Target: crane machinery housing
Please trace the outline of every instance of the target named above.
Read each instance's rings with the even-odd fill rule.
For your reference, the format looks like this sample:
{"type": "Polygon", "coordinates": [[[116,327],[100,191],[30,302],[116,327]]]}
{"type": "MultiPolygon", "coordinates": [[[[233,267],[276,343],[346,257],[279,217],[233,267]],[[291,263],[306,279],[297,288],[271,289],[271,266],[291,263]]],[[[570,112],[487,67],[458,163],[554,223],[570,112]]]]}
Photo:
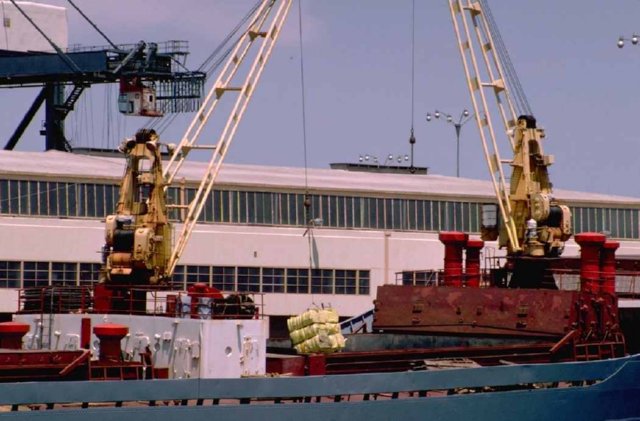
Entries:
{"type": "Polygon", "coordinates": [[[544,155],[542,143],[546,133],[537,124],[509,57],[486,0],[449,0],[449,7],[467,83],[484,152],[498,204],[500,218],[483,215],[482,238],[489,241],[498,240],[499,246],[506,248],[510,266],[514,267],[513,286],[540,286],[522,281],[524,277],[531,279],[531,271],[541,275],[546,269],[545,259],[559,256],[572,233],[571,213],[568,207],[557,202],[553,195],[548,169],[554,160],[552,155],[544,155]],[[508,141],[510,159],[501,158],[500,151],[499,130],[492,118],[492,111],[499,113],[502,130],[508,141]],[[508,184],[504,164],[511,165],[511,174],[508,184]],[[491,95],[495,101],[495,107],[489,104],[491,95]]]}
{"type": "Polygon", "coordinates": [[[165,145],[170,156],[166,166],[162,165],[161,145],[156,131],[145,129],[139,131],[134,138],[125,140],[120,147],[127,157],[127,167],[121,183],[120,194],[115,214],[107,217],[103,253],[105,284],[110,293],[123,299],[111,300],[115,303],[135,303],[139,306],[145,305],[142,297],[130,297],[136,292],[130,287],[165,287],[169,284],[176,265],[186,246],[207,198],[210,194],[223,161],[239,124],[277,41],[291,5],[292,0],[264,0],[255,8],[248,27],[237,40],[224,65],[180,142],[176,144],[165,145]],[[185,216],[180,233],[173,242],[171,224],[168,219],[168,209],[175,205],[165,203],[167,188],[175,181],[184,162],[194,149],[209,153],[209,161],[193,200],[181,210],[185,216]],[[233,105],[216,143],[210,144],[199,143],[200,134],[221,101],[235,93],[233,105]]]}

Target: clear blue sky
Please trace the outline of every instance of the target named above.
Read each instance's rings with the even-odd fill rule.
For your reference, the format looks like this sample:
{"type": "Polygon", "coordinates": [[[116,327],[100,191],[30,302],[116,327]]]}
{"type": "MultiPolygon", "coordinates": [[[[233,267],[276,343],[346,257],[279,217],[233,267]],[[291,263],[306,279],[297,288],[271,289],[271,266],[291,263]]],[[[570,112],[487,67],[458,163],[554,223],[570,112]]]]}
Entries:
{"type": "MultiPolygon", "coordinates": [[[[547,132],[546,152],[555,155],[556,162],[551,168],[553,185],[560,188],[640,197],[640,135],[637,127],[640,117],[638,71],[640,67],[640,46],[617,49],[617,38],[640,30],[640,1],[556,0],[523,1],[511,0],[490,0],[490,5],[536,117],[547,132]]],[[[327,168],[330,162],[356,162],[359,155],[407,154],[411,115],[411,0],[302,0],[307,113],[308,162],[310,167],[327,168]]],[[[416,165],[429,166],[432,173],[455,176],[455,139],[453,127],[440,122],[427,123],[423,115],[437,108],[455,114],[470,105],[446,0],[416,0],[416,28],[415,99],[416,165]]],[[[279,43],[231,148],[228,162],[291,166],[303,166],[298,25],[298,5],[296,0],[279,43]]],[[[253,4],[255,0],[75,0],[78,5],[117,43],[187,39],[192,53],[188,64],[195,69],[253,4]]],[[[117,116],[114,87],[108,90],[93,87],[80,103],[68,124],[68,134],[76,146],[113,147],[121,136],[131,135],[144,120],[117,116]]],[[[471,122],[462,131],[461,176],[488,179],[476,127],[471,122]]],[[[37,93],[32,90],[5,90],[0,130],[7,139],[37,93]]],[[[103,40],[73,9],[69,8],[70,43],[103,44],[103,40]]],[[[191,117],[178,119],[163,135],[165,141],[178,141],[191,117]]],[[[45,145],[35,126],[17,149],[40,150],[45,145]]],[[[64,0],[51,0],[52,4],[66,5],[64,0]]]]}

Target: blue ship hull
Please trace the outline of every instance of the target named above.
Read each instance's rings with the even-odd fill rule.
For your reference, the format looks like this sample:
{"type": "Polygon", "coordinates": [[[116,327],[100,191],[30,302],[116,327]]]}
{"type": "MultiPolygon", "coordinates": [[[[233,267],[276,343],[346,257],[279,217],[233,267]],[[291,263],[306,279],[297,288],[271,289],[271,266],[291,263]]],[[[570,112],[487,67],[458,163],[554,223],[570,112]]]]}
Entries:
{"type": "Polygon", "coordinates": [[[210,420],[327,420],[370,421],[400,419],[404,421],[423,420],[572,420],[607,420],[640,419],[640,355],[603,361],[507,366],[396,373],[298,377],[192,380],[165,380],[98,382],[83,381],[58,383],[46,382],[0,384],[0,404],[13,406],[13,411],[0,414],[1,419],[92,420],[118,420],[157,421],[179,419],[191,421],[210,420]],[[43,404],[53,409],[26,412],[24,404],[43,404]],[[89,402],[86,409],[79,404],[72,409],[66,404],[89,402]],[[476,393],[451,394],[462,389],[476,393]],[[442,391],[440,396],[432,396],[433,391],[442,391]]]}

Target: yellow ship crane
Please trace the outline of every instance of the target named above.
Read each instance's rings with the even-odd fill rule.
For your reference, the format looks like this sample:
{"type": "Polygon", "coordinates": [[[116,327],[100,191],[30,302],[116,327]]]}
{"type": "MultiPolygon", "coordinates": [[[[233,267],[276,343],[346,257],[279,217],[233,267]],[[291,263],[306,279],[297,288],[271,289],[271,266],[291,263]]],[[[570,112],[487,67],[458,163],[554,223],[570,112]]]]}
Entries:
{"type": "Polygon", "coordinates": [[[572,231],[571,214],[569,208],[558,203],[553,196],[547,168],[553,163],[553,157],[544,154],[542,144],[545,134],[543,129],[538,128],[489,8],[486,0],[449,0],[449,6],[455,32],[485,157],[497,199],[502,224],[483,226],[482,239],[492,241],[498,239],[500,248],[506,247],[509,256],[555,257],[560,254],[572,231]],[[498,137],[506,134],[511,159],[501,159],[498,137]],[[511,165],[511,175],[507,183],[504,165],[511,165]],[[491,117],[495,112],[500,116],[498,124],[491,117]]]}
{"type": "Polygon", "coordinates": [[[134,285],[163,285],[169,281],[179,259],[185,248],[199,216],[210,193],[232,140],[278,38],[291,6],[292,0],[263,0],[254,10],[250,18],[248,28],[237,40],[218,76],[178,145],[166,145],[171,157],[163,169],[158,136],[154,130],[140,130],[133,139],[126,139],[120,147],[127,157],[127,165],[120,189],[120,195],[115,215],[107,216],[104,253],[104,271],[107,285],[124,287],[134,285]],[[165,200],[168,187],[175,181],[182,166],[193,150],[204,151],[198,158],[202,161],[202,155],[210,156],[208,164],[193,198],[188,205],[181,206],[186,216],[183,222],[182,229],[174,244],[165,200]],[[220,134],[214,142],[200,143],[199,138],[207,123],[222,100],[229,101],[231,110],[220,134]]]}

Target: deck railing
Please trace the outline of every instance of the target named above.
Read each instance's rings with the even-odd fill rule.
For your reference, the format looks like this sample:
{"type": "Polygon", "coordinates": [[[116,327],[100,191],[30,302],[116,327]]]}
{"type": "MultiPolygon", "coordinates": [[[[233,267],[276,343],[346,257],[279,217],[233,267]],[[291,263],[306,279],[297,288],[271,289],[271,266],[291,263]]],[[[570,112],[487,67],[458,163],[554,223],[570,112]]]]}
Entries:
{"type": "Polygon", "coordinates": [[[129,288],[126,296],[96,294],[96,286],[59,287],[48,286],[37,288],[25,288],[19,290],[18,305],[18,313],[27,314],[74,313],[104,313],[106,308],[110,312],[129,314],[139,314],[172,317],[207,319],[242,318],[263,318],[264,299],[263,294],[232,291],[220,291],[215,294],[191,294],[186,291],[172,291],[138,288],[129,288]]]}

